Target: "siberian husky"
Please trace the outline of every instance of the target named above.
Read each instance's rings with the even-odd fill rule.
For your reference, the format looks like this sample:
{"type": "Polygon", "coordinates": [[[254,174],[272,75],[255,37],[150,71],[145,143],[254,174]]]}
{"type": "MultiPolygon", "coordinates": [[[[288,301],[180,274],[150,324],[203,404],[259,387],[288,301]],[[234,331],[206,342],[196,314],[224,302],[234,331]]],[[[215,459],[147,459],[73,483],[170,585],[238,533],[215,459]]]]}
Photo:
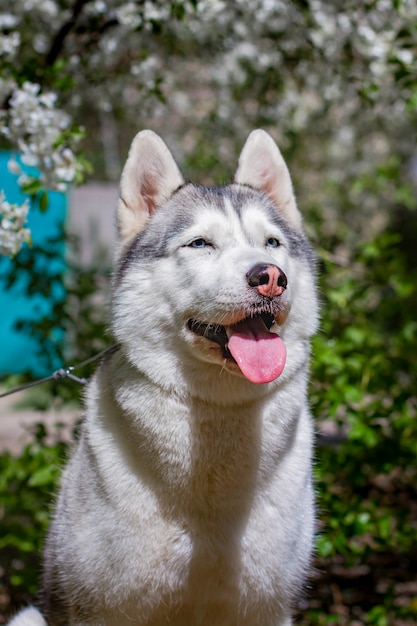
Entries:
{"type": "Polygon", "coordinates": [[[314,255],[304,235],[288,169],[272,138],[260,129],[250,135],[242,151],[233,184],[208,189],[185,181],[165,143],[152,131],[142,131],[134,138],[123,173],[117,219],[119,238],[116,253],[111,310],[112,330],[118,347],[101,364],[87,391],[86,418],[78,443],[66,469],[45,550],[42,613],[31,607],[12,620],[16,626],[61,626],[290,626],[293,608],[309,566],[315,523],[311,474],[312,424],[306,395],[310,340],[318,321],[314,255]]]}

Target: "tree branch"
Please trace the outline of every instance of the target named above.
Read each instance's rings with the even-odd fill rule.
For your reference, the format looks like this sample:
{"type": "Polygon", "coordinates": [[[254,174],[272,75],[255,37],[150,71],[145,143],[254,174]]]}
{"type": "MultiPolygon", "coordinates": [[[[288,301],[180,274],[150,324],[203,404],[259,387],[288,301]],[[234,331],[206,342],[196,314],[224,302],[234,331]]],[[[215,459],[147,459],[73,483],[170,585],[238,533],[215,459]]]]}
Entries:
{"type": "Polygon", "coordinates": [[[48,67],[53,65],[59,56],[63,48],[66,37],[74,27],[80,14],[87,3],[92,0],[75,0],[73,7],[71,18],[67,22],[63,24],[53,40],[51,47],[45,58],[45,65],[48,67]]]}

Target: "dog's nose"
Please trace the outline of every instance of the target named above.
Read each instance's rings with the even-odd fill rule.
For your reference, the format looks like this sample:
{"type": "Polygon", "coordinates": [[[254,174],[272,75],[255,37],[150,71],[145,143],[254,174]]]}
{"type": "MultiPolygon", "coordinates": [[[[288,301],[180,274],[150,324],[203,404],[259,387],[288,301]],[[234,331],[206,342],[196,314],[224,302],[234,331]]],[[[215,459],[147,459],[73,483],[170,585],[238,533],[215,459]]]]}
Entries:
{"type": "Polygon", "coordinates": [[[258,292],[262,295],[272,299],[273,297],[281,295],[287,286],[287,278],[284,272],[277,266],[270,264],[257,264],[248,272],[246,276],[249,286],[256,288],[258,292]]]}

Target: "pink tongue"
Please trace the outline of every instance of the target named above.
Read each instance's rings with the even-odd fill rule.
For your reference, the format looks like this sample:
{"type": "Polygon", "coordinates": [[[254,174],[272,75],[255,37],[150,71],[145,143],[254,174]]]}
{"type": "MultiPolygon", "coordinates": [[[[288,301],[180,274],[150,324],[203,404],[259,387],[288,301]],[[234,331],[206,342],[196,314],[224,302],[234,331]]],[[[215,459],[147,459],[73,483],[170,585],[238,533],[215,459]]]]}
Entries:
{"type": "Polygon", "coordinates": [[[284,369],[286,358],[286,351],[285,344],[279,336],[268,331],[260,317],[256,317],[251,319],[247,319],[240,323],[228,328],[229,341],[228,348],[245,377],[253,383],[268,383],[279,377],[284,369]]]}

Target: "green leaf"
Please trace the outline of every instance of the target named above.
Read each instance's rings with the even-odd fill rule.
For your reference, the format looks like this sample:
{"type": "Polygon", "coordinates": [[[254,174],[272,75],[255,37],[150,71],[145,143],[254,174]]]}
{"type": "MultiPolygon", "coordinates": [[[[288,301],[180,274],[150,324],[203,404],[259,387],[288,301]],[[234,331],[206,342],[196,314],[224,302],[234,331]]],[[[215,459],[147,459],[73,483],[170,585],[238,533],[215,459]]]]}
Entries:
{"type": "Polygon", "coordinates": [[[31,177],[29,181],[22,185],[21,188],[24,193],[28,195],[36,195],[42,188],[42,184],[39,180],[39,179],[31,177]]]}
{"type": "Polygon", "coordinates": [[[37,487],[47,485],[53,483],[56,477],[57,469],[55,465],[51,466],[44,467],[36,471],[31,477],[28,484],[33,487],[37,487]]]}
{"type": "Polygon", "coordinates": [[[39,207],[41,212],[44,213],[47,211],[49,204],[49,199],[48,195],[46,191],[43,191],[39,196],[39,207]]]}

